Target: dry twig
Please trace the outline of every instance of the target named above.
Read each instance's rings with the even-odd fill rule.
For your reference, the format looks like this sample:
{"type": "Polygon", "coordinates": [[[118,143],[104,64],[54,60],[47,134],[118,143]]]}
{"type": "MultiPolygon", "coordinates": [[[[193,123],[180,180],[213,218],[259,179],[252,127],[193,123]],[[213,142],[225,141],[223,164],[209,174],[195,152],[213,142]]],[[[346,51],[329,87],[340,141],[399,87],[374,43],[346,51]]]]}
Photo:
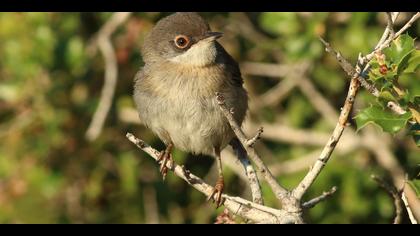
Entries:
{"type": "Polygon", "coordinates": [[[329,159],[343,132],[347,124],[348,119],[355,100],[355,97],[359,88],[359,83],[356,76],[351,81],[346,100],[339,117],[339,120],[329,140],[325,146],[321,154],[318,159],[314,165],[299,184],[292,192],[293,196],[300,200],[304,194],[312,184],[323,168],[329,159]]]}
{"type": "Polygon", "coordinates": [[[402,221],[402,216],[403,212],[401,200],[401,195],[395,187],[387,183],[382,179],[374,175],[371,175],[371,178],[374,180],[383,188],[390,194],[394,201],[395,211],[396,211],[396,215],[393,222],[395,224],[400,224],[402,221]]]}
{"type": "MultiPolygon", "coordinates": [[[[264,206],[264,202],[263,198],[260,184],[255,170],[247,156],[247,154],[240,142],[236,139],[233,139],[231,143],[233,148],[236,153],[236,155],[243,166],[246,174],[251,191],[253,202],[264,206]]],[[[257,139],[255,139],[254,143],[251,144],[250,145],[251,148],[257,139]]]]}
{"type": "Polygon", "coordinates": [[[323,193],[323,194],[318,197],[315,198],[302,204],[302,208],[308,209],[313,207],[320,202],[325,200],[326,199],[330,197],[337,191],[337,187],[335,186],[333,187],[332,187],[330,191],[324,192],[323,193]]]}

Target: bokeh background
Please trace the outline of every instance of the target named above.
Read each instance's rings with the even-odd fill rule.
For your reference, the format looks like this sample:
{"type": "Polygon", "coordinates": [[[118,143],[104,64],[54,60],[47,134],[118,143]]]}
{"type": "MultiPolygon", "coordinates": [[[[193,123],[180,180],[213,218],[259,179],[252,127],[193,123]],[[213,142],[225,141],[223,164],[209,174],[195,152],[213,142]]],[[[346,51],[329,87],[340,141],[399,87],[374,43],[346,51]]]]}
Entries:
{"type": "MultiPolygon", "coordinates": [[[[133,76],[143,64],[140,49],[145,36],[159,19],[169,13],[133,13],[111,36],[118,64],[118,80],[110,111],[100,135],[93,141],[86,140],[86,131],[97,108],[104,80],[105,63],[99,51],[88,51],[95,35],[114,13],[0,13],[0,223],[213,223],[222,209],[215,210],[214,205],[206,201],[204,196],[170,173],[164,183],[160,177],[157,165],[152,159],[140,151],[125,138],[126,132],[131,132],[160,150],[164,146],[153,134],[139,123],[132,99],[133,76]]],[[[249,136],[261,125],[266,131],[256,149],[282,183],[291,188],[296,185],[316,158],[335,124],[337,115],[343,102],[349,81],[335,60],[325,52],[317,37],[322,36],[346,57],[354,62],[360,52],[369,53],[379,40],[386,25],[385,15],[376,13],[202,13],[213,29],[226,33],[220,41],[231,55],[240,63],[246,86],[250,94],[251,108],[244,127],[249,136]]],[[[372,173],[390,180],[395,170],[404,170],[411,177],[418,172],[420,153],[414,142],[404,131],[392,136],[373,126],[357,132],[352,120],[330,162],[305,197],[309,200],[336,185],[338,189],[333,198],[319,204],[304,215],[307,221],[313,223],[391,223],[394,216],[392,198],[369,177],[372,173]]],[[[241,168],[231,155],[229,149],[224,153],[226,193],[249,198],[249,192],[241,168]]],[[[217,172],[212,157],[197,157],[175,150],[174,159],[211,184],[215,181],[217,172]]],[[[363,90],[356,101],[355,111],[367,107],[373,98],[363,90]]],[[[268,206],[279,207],[267,185],[263,184],[264,197],[268,206]]],[[[402,13],[395,24],[399,28],[412,14],[402,13]]],[[[416,23],[408,32],[413,37],[419,37],[420,25],[416,23]]],[[[419,91],[420,84],[417,76],[407,87],[419,91]]]]}

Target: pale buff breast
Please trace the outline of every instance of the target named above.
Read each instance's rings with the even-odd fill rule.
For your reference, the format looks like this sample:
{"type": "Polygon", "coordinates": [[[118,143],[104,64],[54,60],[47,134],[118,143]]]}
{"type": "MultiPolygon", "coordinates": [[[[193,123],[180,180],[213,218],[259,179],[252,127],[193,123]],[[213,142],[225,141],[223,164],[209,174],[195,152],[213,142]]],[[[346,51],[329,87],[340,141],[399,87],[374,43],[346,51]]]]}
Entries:
{"type": "Polygon", "coordinates": [[[147,76],[143,81],[139,80],[136,85],[139,89],[135,94],[136,101],[139,111],[140,118],[145,122],[145,124],[165,142],[172,141],[176,147],[184,151],[191,152],[197,154],[213,154],[214,147],[224,148],[229,143],[233,136],[233,133],[226,119],[222,113],[215,99],[215,93],[219,91],[223,93],[229,106],[234,107],[237,112],[237,120],[241,123],[245,115],[247,104],[246,94],[243,88],[235,87],[228,83],[229,78],[217,68],[213,68],[209,67],[204,70],[187,69],[182,70],[184,73],[179,73],[170,69],[166,66],[167,70],[154,70],[156,74],[147,76]],[[162,78],[159,83],[155,83],[154,79],[149,78],[162,78]]]}

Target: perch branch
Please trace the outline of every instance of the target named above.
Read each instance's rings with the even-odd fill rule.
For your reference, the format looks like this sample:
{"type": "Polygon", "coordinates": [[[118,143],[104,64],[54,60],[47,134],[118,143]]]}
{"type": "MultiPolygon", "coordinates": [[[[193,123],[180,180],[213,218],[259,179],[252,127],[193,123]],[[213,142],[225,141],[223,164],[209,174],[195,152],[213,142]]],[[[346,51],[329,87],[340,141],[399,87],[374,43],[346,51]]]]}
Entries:
{"type": "Polygon", "coordinates": [[[117,82],[118,69],[116,55],[114,50],[110,39],[111,35],[117,28],[120,25],[129,17],[131,13],[123,12],[118,13],[114,13],[110,19],[99,32],[96,37],[95,44],[90,45],[90,50],[88,47],[88,51],[93,49],[91,48],[96,48],[96,46],[91,46],[97,44],[105,62],[105,73],[104,84],[101,93],[99,104],[94,114],[91,122],[86,132],[86,138],[91,141],[96,139],[101,132],[110,109],[111,108],[117,82]]]}
{"type": "MultiPolygon", "coordinates": [[[[284,210],[279,210],[261,205],[244,199],[239,197],[234,197],[224,194],[222,195],[224,199],[223,205],[229,209],[234,214],[257,223],[294,223],[299,220],[284,210]]],[[[182,166],[178,165],[174,162],[168,162],[167,167],[174,172],[175,175],[181,178],[197,190],[207,196],[208,196],[212,193],[213,187],[206,183],[200,178],[191,173],[182,166]]],[[[140,149],[146,153],[156,161],[158,160],[160,152],[153,148],[142,140],[137,138],[132,133],[127,133],[126,138],[140,149]]]]}

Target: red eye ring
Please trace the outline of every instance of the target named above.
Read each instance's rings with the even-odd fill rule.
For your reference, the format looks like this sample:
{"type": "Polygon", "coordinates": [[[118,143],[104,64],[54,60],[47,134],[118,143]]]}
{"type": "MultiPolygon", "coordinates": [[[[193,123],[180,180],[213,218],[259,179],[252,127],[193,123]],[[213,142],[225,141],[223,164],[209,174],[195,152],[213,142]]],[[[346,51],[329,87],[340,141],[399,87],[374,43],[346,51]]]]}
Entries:
{"type": "Polygon", "coordinates": [[[190,39],[187,36],[183,35],[180,35],[176,36],[174,40],[175,44],[178,48],[182,49],[186,48],[189,44],[190,43],[190,39]]]}

